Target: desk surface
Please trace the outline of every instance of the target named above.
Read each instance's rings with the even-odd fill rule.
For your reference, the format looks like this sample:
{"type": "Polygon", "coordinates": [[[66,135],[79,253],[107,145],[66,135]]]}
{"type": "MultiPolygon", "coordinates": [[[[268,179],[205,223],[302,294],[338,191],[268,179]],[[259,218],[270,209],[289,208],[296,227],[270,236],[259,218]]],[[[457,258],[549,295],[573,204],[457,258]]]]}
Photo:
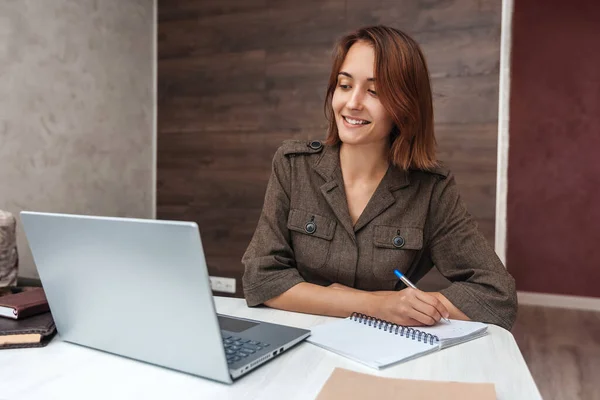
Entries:
{"type": "MultiPolygon", "coordinates": [[[[0,350],[0,400],[25,399],[167,399],[171,398],[186,399],[314,399],[335,367],[339,367],[380,376],[419,379],[495,383],[497,399],[542,399],[512,335],[502,328],[490,325],[488,336],[378,371],[349,360],[308,343],[304,342],[238,380],[231,386],[64,342],[57,335],[46,348],[0,350]]],[[[219,313],[306,328],[327,321],[327,317],[293,313],[265,308],[248,308],[242,299],[215,297],[215,302],[219,313]]]]}

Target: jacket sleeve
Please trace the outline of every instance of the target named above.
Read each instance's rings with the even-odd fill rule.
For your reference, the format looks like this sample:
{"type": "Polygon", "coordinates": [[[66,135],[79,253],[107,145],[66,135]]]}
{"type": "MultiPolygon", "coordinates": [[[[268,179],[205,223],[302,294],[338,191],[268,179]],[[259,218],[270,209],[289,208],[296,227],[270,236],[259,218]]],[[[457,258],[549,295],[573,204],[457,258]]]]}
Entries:
{"type": "Polygon", "coordinates": [[[453,284],[440,291],[444,296],[472,320],[494,324],[510,330],[516,318],[517,308],[517,300],[515,282],[483,235],[479,231],[476,223],[461,200],[454,177],[451,173],[446,179],[441,179],[435,184],[431,204],[429,224],[430,232],[430,253],[432,261],[438,269],[453,284]]]}
{"type": "Polygon", "coordinates": [[[281,146],[273,158],[271,175],[267,187],[262,211],[256,229],[249,245],[242,258],[245,269],[242,281],[244,293],[248,306],[256,306],[283,293],[295,285],[304,281],[296,267],[293,250],[290,244],[290,235],[287,225],[290,201],[291,185],[291,168],[290,161],[285,155],[281,146]]]}

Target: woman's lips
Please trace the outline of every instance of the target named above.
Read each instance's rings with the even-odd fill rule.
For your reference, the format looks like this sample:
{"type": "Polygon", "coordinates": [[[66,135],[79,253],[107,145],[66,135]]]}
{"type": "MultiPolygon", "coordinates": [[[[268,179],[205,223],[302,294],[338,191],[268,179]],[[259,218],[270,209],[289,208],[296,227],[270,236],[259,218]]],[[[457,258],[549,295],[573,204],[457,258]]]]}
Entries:
{"type": "Polygon", "coordinates": [[[352,117],[346,116],[342,116],[343,122],[344,120],[344,125],[350,128],[355,128],[362,127],[371,123],[370,121],[359,118],[352,117]]]}

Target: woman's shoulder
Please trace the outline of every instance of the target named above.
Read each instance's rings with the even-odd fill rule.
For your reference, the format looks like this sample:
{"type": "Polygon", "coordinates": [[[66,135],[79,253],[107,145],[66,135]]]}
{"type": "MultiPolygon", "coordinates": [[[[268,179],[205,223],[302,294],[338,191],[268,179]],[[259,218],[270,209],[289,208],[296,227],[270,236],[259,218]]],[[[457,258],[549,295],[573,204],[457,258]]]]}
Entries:
{"type": "Polygon", "coordinates": [[[433,195],[432,199],[437,202],[455,202],[460,195],[454,173],[446,166],[439,161],[437,166],[433,168],[425,170],[423,169],[417,169],[411,170],[410,179],[411,183],[419,183],[418,187],[422,189],[427,188],[425,192],[434,194],[433,195]]]}
{"type": "Polygon", "coordinates": [[[305,155],[316,154],[321,152],[325,146],[323,142],[319,140],[285,140],[281,144],[276,153],[282,157],[284,156],[305,155]]]}
{"type": "Polygon", "coordinates": [[[452,176],[451,170],[442,162],[438,162],[438,165],[432,168],[427,169],[423,169],[411,168],[410,171],[411,177],[418,179],[427,179],[446,180],[452,176]]]}
{"type": "Polygon", "coordinates": [[[274,167],[285,172],[290,170],[292,164],[298,165],[302,164],[313,165],[314,161],[309,162],[310,157],[321,154],[326,145],[322,142],[318,140],[285,140],[280,145],[274,154],[272,162],[274,167]],[[292,162],[292,158],[297,161],[292,162]]]}

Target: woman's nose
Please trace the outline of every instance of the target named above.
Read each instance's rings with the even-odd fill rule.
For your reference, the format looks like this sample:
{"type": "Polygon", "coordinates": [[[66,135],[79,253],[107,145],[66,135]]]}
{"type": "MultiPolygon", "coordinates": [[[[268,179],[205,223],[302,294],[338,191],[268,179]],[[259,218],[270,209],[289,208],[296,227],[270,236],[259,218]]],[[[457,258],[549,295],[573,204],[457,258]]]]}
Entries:
{"type": "Polygon", "coordinates": [[[357,110],[361,110],[363,106],[363,97],[360,92],[361,91],[355,90],[350,94],[350,98],[348,99],[347,106],[350,109],[357,110]]]}

